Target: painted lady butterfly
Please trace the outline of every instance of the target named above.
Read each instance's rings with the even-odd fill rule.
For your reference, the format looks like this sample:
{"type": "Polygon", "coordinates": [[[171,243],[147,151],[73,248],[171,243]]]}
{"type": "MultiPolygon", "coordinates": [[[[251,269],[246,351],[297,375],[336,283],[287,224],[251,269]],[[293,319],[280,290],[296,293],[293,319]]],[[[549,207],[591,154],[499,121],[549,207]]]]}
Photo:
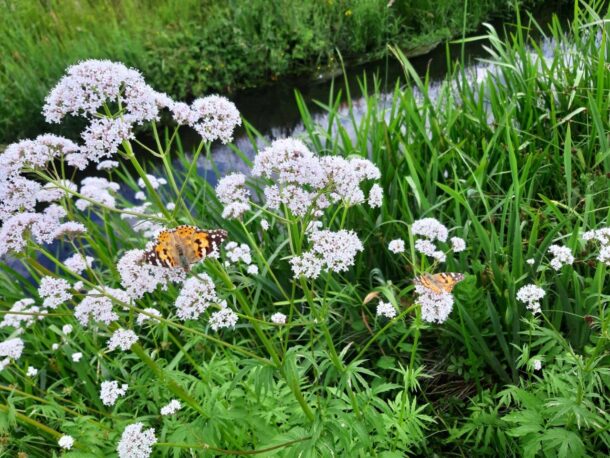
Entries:
{"type": "Polygon", "coordinates": [[[216,251],[227,237],[227,232],[223,229],[209,230],[202,230],[194,226],[183,225],[172,229],[162,231],[157,237],[150,247],[145,253],[144,258],[145,262],[159,266],[175,268],[176,267],[181,267],[186,271],[190,270],[190,265],[202,260],[213,251],[216,251]]]}
{"type": "Polygon", "coordinates": [[[426,274],[415,278],[413,282],[417,285],[421,285],[436,294],[439,294],[443,292],[451,293],[456,284],[464,279],[464,274],[459,273],[446,272],[448,273],[426,274]]]}

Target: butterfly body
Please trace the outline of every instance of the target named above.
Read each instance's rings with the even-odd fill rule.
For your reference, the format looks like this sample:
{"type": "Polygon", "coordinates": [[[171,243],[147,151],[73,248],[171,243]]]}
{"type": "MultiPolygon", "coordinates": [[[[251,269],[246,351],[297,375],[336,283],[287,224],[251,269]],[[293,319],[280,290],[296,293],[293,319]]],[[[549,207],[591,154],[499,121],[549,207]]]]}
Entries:
{"type": "Polygon", "coordinates": [[[419,276],[414,279],[414,284],[422,286],[428,290],[436,294],[447,293],[451,293],[456,284],[464,279],[464,275],[462,273],[446,272],[433,274],[426,274],[419,276]]]}
{"type": "Polygon", "coordinates": [[[145,253],[144,258],[145,262],[155,265],[172,268],[180,267],[187,271],[189,270],[191,265],[202,260],[211,253],[217,250],[221,244],[227,237],[227,233],[224,229],[208,230],[203,230],[193,226],[184,225],[160,232],[153,244],[145,253]]]}

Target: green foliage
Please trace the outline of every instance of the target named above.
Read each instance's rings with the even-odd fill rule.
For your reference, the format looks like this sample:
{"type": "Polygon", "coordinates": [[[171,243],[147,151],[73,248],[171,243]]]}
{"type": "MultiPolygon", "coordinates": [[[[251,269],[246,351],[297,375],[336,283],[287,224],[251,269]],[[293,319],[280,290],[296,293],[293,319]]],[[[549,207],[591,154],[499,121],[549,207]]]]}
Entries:
{"type": "MultiPolygon", "coordinates": [[[[24,136],[31,136],[49,128],[40,115],[43,98],[68,66],[84,59],[107,58],[139,69],[156,89],[177,98],[199,96],[209,91],[224,92],[265,84],[287,76],[319,74],[337,68],[336,51],[340,52],[348,62],[363,61],[385,55],[388,42],[409,49],[437,42],[457,34],[463,30],[464,1],[398,0],[388,8],[388,0],[362,0],[294,1],[290,0],[216,1],[199,0],[49,1],[7,0],[0,3],[0,99],[0,144],[6,144],[24,136]]],[[[472,31],[491,15],[504,14],[510,6],[505,0],[469,1],[465,26],[472,31]]],[[[79,127],[67,125],[60,130],[73,132],[79,127]]],[[[528,0],[525,4],[536,5],[541,0],[528,0]]]]}

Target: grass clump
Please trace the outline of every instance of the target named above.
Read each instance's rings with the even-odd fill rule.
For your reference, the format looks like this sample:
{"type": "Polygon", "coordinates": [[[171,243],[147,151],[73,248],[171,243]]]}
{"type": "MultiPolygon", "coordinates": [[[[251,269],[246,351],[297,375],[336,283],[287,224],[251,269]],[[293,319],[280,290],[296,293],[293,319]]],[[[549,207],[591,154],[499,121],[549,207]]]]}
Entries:
{"type": "MultiPolygon", "coordinates": [[[[485,36],[490,71],[481,79],[470,79],[461,63],[435,90],[415,73],[401,50],[395,49],[410,86],[397,86],[388,104],[375,82],[362,81],[365,102],[360,117],[353,106],[341,112],[342,94],[331,94],[325,104],[328,125],[315,125],[301,97],[297,98],[306,130],[301,139],[282,139],[256,149],[254,159],[231,146],[252,172],[221,176],[209,152],[210,141],[228,141],[240,119],[231,103],[218,96],[203,97],[188,105],[168,99],[148,85],[139,73],[107,61],[86,61],[58,84],[43,112],[54,123],[75,113],[87,124],[80,145],[49,135],[10,146],[1,156],[3,183],[1,247],[18,255],[29,278],[3,263],[1,289],[4,313],[0,342],[0,424],[6,452],[45,456],[52,447],[57,453],[132,456],[169,456],[273,453],[283,456],[390,456],[418,455],[545,456],[603,456],[610,445],[608,406],[609,325],[606,279],[610,248],[608,204],[608,49],[602,5],[575,4],[575,18],[566,31],[553,21],[549,55],[527,37],[536,22],[519,23],[505,40],[490,26],[485,36]],[[178,135],[192,127],[203,137],[200,145],[184,151],[178,135]],[[152,145],[142,143],[133,132],[137,125],[152,131],[152,145]],[[159,129],[155,121],[161,109],[175,121],[171,128],[159,129]],[[190,227],[164,232],[154,243],[154,233],[184,224],[190,227]],[[220,179],[214,188],[208,179],[213,173],[220,179]],[[154,171],[145,157],[158,161],[154,171]],[[227,232],[200,232],[196,227],[227,232]]],[[[260,141],[251,125],[245,122],[255,147],[260,141]]]]}

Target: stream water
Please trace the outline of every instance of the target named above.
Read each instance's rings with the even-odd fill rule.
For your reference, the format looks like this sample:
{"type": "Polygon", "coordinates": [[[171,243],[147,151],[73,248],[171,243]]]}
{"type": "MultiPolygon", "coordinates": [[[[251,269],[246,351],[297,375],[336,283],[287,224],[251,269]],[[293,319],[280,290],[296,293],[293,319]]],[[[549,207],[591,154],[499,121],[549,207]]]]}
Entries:
{"type": "MultiPolygon", "coordinates": [[[[395,57],[389,56],[384,59],[348,68],[345,73],[326,78],[304,81],[295,80],[279,82],[271,86],[236,93],[231,98],[244,118],[264,136],[258,142],[260,146],[274,139],[298,135],[304,131],[295,97],[295,90],[301,94],[317,125],[327,126],[327,113],[313,101],[327,102],[333,84],[335,92],[341,88],[345,98],[345,85],[349,87],[353,115],[357,118],[364,115],[366,104],[358,82],[365,76],[371,88],[374,75],[381,82],[382,100],[390,100],[395,85],[405,81],[403,68],[395,57]]],[[[487,43],[483,39],[462,44],[456,43],[447,45],[441,44],[429,52],[409,59],[411,64],[420,76],[428,75],[431,85],[431,97],[448,74],[448,61],[457,61],[463,51],[468,73],[473,81],[483,79],[492,69],[490,65],[478,61],[489,56],[484,47],[487,43]]],[[[219,171],[223,175],[232,171],[249,172],[246,166],[228,146],[219,144],[212,147],[212,154],[219,171]]],[[[542,29],[546,30],[555,14],[563,25],[568,21],[570,13],[569,8],[551,10],[547,9],[538,10],[533,16],[542,29]]],[[[243,128],[236,131],[233,143],[251,159],[256,153],[243,128]]],[[[531,35],[536,39],[545,56],[552,57],[553,41],[541,35],[536,28],[532,28],[531,35]]],[[[186,151],[192,151],[199,143],[200,139],[195,132],[184,129],[181,138],[186,151]]],[[[199,158],[198,173],[205,173],[207,178],[214,183],[216,179],[209,163],[203,156],[199,158]]],[[[348,104],[344,99],[339,111],[339,117],[346,117],[349,109],[348,104]]],[[[491,24],[501,33],[503,27],[510,29],[511,23],[496,22],[491,24]]]]}

